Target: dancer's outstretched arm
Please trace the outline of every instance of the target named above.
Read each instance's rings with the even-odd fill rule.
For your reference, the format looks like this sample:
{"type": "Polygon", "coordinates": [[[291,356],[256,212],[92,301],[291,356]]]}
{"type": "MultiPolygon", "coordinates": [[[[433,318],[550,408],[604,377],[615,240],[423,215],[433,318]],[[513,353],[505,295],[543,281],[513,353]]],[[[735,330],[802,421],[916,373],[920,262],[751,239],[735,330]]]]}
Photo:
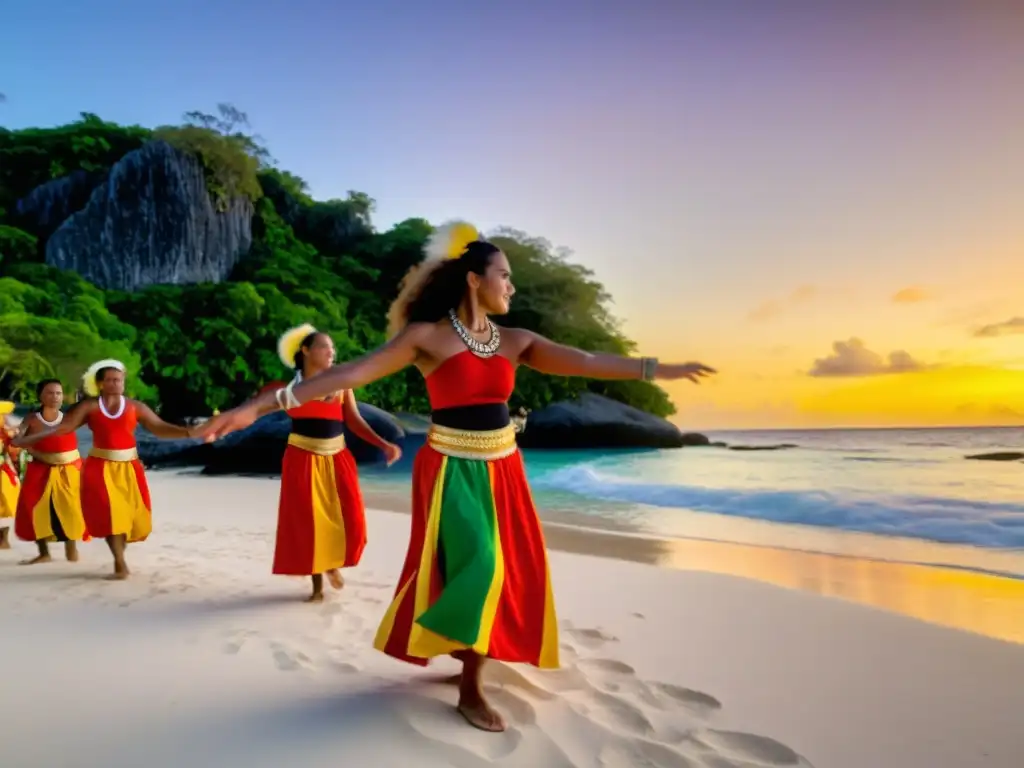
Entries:
{"type": "Polygon", "coordinates": [[[190,428],[171,424],[161,419],[149,406],[134,400],[138,421],[148,430],[158,438],[167,439],[179,439],[191,437],[192,433],[190,428]]]}
{"type": "Polygon", "coordinates": [[[210,442],[250,425],[261,416],[281,409],[285,403],[300,404],[344,390],[359,388],[399,371],[415,362],[419,353],[421,341],[433,326],[422,324],[413,324],[407,327],[386,344],[355,360],[332,367],[284,390],[276,389],[265,392],[237,407],[212,418],[194,430],[193,434],[210,442]],[[291,400],[286,399],[290,389],[291,400]]]}
{"type": "Polygon", "coordinates": [[[606,353],[592,353],[554,342],[538,334],[528,331],[516,330],[515,335],[521,345],[519,349],[519,362],[544,373],[563,376],[577,376],[598,379],[658,379],[671,380],[686,379],[696,383],[703,377],[716,373],[715,369],[698,362],[675,364],[659,363],[655,358],[638,358],[606,353]]]}
{"type": "Polygon", "coordinates": [[[98,399],[90,398],[76,404],[66,412],[60,424],[39,431],[32,434],[20,434],[12,443],[18,447],[26,448],[47,437],[67,434],[73,432],[85,424],[88,417],[97,407],[98,399]]]}

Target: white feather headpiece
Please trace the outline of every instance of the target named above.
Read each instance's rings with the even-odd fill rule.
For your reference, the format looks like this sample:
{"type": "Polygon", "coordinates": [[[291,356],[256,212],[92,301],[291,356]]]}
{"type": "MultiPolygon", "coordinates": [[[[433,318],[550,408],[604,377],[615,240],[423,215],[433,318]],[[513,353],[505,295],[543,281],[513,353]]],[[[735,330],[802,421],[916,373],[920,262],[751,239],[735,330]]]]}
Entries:
{"type": "Polygon", "coordinates": [[[88,396],[95,397],[99,395],[99,388],[95,378],[97,373],[102,369],[107,368],[113,368],[125,374],[126,368],[123,363],[115,359],[105,359],[93,363],[86,371],[83,375],[82,379],[83,389],[88,396]]]}
{"type": "Polygon", "coordinates": [[[295,369],[295,355],[301,348],[302,343],[311,333],[317,333],[317,329],[313,325],[306,323],[288,330],[279,337],[278,344],[278,351],[279,357],[284,365],[289,368],[295,369]]]}
{"type": "Polygon", "coordinates": [[[459,220],[454,220],[445,223],[433,231],[427,240],[424,249],[425,259],[452,259],[459,258],[465,251],[468,245],[480,238],[480,233],[475,227],[467,222],[459,220]]]}

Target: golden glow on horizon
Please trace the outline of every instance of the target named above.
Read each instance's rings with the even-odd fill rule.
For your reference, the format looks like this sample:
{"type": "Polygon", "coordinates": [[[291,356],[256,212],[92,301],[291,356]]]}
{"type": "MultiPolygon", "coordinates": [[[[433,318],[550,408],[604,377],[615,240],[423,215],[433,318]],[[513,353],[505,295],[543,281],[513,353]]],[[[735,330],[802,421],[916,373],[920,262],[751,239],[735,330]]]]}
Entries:
{"type": "Polygon", "coordinates": [[[725,373],[717,382],[695,386],[675,383],[666,387],[678,410],[673,420],[685,428],[701,429],[750,428],[882,427],[997,426],[1024,425],[1024,370],[981,366],[958,366],[911,373],[845,378],[817,378],[792,372],[774,377],[740,370],[725,373]]]}
{"type": "Polygon", "coordinates": [[[628,325],[643,352],[668,360],[699,360],[720,369],[717,377],[698,386],[683,382],[664,386],[678,409],[674,420],[686,430],[857,427],[1024,426],[1024,334],[1008,321],[1024,314],[1024,292],[1016,288],[1024,277],[1024,256],[1019,248],[985,249],[985,261],[992,269],[971,277],[958,273],[965,268],[966,256],[944,266],[945,280],[933,273],[927,292],[912,282],[881,284],[874,275],[870,281],[831,287],[793,280],[800,289],[753,290],[746,283],[743,301],[726,292],[720,302],[691,307],[679,326],[667,333],[663,318],[640,309],[628,325]],[[983,334],[979,330],[994,326],[1011,328],[1000,335],[983,334]],[[892,365],[917,367],[912,373],[890,373],[892,365]],[[842,375],[811,376],[813,370],[842,375]],[[773,312],[757,311],[771,305],[773,312]]]}

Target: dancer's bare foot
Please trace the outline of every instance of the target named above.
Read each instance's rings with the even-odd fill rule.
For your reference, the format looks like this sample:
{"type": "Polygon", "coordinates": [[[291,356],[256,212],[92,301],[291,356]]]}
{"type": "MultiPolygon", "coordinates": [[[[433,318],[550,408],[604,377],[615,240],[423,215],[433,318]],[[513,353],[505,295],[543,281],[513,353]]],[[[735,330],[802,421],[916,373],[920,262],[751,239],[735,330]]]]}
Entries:
{"type": "Polygon", "coordinates": [[[115,561],[114,572],[105,579],[113,581],[127,580],[130,576],[130,572],[125,562],[121,561],[115,561]]]}
{"type": "Polygon", "coordinates": [[[506,724],[502,716],[488,704],[481,694],[468,696],[464,692],[460,697],[457,709],[467,721],[471,725],[483,731],[496,733],[506,731],[506,724]]]}
{"type": "Polygon", "coordinates": [[[326,572],[328,581],[333,589],[338,590],[342,589],[344,586],[344,581],[339,569],[331,569],[326,572]]]}
{"type": "Polygon", "coordinates": [[[303,602],[310,603],[322,603],[324,600],[324,596],[322,592],[314,592],[303,602]]]}
{"type": "Polygon", "coordinates": [[[131,575],[125,560],[125,552],[127,545],[127,534],[119,534],[106,537],[106,541],[113,557],[114,561],[114,573],[106,579],[115,581],[125,580],[131,575]]]}
{"type": "Polygon", "coordinates": [[[459,681],[460,696],[457,708],[470,725],[487,732],[502,732],[507,728],[503,717],[491,707],[484,697],[482,689],[482,670],[485,658],[469,650],[456,652],[463,661],[463,670],[459,681]]]}
{"type": "Polygon", "coordinates": [[[73,541],[65,542],[65,557],[68,562],[78,562],[79,558],[77,547],[77,543],[73,541]]]}
{"type": "Polygon", "coordinates": [[[6,550],[11,549],[11,545],[9,539],[9,527],[0,528],[0,550],[6,550]]]}
{"type": "Polygon", "coordinates": [[[52,561],[50,554],[40,554],[33,558],[23,560],[19,562],[19,565],[33,565],[37,564],[48,563],[52,561]]]}

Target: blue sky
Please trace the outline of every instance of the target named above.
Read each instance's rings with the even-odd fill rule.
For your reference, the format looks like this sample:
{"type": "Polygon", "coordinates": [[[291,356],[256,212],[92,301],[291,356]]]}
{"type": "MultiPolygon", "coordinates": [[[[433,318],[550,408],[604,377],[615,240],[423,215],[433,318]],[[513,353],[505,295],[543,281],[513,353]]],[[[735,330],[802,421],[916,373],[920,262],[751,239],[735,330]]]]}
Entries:
{"type": "Polygon", "coordinates": [[[810,3],[802,0],[697,2],[492,2],[211,2],[144,3],[57,0],[4,11],[0,123],[9,127],[58,124],[89,110],[108,120],[154,125],[177,122],[183,112],[229,102],[246,111],[282,167],[306,179],[318,199],[364,190],[378,201],[377,223],[384,227],[409,216],[468,218],[483,227],[510,225],[572,249],[609,286],[628,331],[653,355],[702,359],[732,372],[728,380],[700,391],[679,390],[694,419],[731,422],[790,407],[783,387],[770,403],[756,400],[759,377],[794,378],[837,340],[860,337],[881,354],[901,348],[919,356],[957,355],[983,364],[1024,355],[1016,338],[980,349],[964,327],[941,329],[943,318],[975,310],[976,322],[1004,322],[1020,307],[1024,233],[1024,5],[988,2],[810,3]],[[936,300],[897,316],[889,297],[911,286],[936,300]]]}

